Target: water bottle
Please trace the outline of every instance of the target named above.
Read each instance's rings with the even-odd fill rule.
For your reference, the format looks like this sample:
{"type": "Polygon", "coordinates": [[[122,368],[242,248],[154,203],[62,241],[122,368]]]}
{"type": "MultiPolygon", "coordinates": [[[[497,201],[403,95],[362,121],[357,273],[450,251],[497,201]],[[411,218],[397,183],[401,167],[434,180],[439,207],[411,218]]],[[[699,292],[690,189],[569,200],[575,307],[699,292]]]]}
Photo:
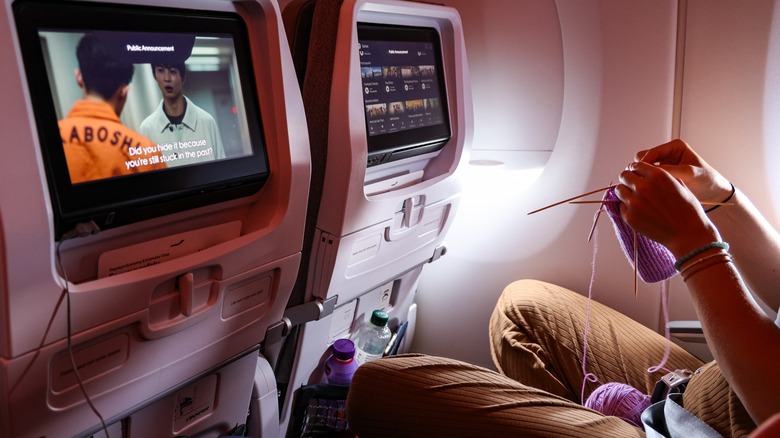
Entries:
{"type": "Polygon", "coordinates": [[[354,342],[356,347],[356,360],[359,365],[381,358],[386,347],[391,337],[391,330],[386,326],[389,318],[387,313],[381,310],[374,310],[369,321],[362,324],[356,331],[351,338],[354,342]]]}
{"type": "Polygon", "coordinates": [[[325,376],[327,383],[341,385],[349,385],[353,375],[359,364],[354,360],[355,350],[354,343],[349,339],[337,339],[331,347],[332,354],[325,363],[325,376]]]}

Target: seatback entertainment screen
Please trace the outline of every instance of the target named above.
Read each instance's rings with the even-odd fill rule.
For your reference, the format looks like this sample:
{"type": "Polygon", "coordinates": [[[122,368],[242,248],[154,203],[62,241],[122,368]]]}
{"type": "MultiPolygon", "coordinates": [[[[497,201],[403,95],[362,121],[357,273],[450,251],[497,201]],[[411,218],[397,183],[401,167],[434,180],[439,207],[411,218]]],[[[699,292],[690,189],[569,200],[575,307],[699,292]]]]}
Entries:
{"type": "Polygon", "coordinates": [[[361,78],[368,141],[369,165],[375,165],[441,149],[450,137],[450,126],[447,105],[441,49],[438,32],[432,28],[427,28],[358,23],[361,78]]]}
{"type": "Polygon", "coordinates": [[[18,30],[45,165],[59,232],[80,221],[96,220],[101,229],[256,192],[268,176],[268,166],[247,34],[243,21],[235,14],[96,4],[21,2],[14,4],[18,30]]]}

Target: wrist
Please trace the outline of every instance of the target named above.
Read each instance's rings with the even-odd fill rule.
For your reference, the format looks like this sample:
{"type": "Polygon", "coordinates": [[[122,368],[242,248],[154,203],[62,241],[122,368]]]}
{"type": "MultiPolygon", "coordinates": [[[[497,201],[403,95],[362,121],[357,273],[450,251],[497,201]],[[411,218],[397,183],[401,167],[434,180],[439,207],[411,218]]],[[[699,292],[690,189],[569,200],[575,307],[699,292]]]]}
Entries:
{"type": "Polygon", "coordinates": [[[686,283],[692,276],[698,273],[720,264],[727,264],[732,262],[733,260],[730,254],[724,249],[717,247],[717,251],[708,250],[709,254],[696,256],[691,260],[686,261],[679,270],[680,273],[683,279],[686,283]]]}
{"type": "Polygon", "coordinates": [[[698,248],[711,244],[713,242],[719,242],[722,240],[719,233],[714,227],[710,225],[702,229],[698,232],[692,232],[690,228],[686,231],[685,235],[681,236],[667,247],[672,253],[677,260],[679,260],[698,248]]]}
{"type": "Polygon", "coordinates": [[[712,241],[712,242],[705,244],[694,249],[680,257],[679,257],[674,266],[677,271],[682,271],[684,266],[694,260],[693,264],[710,258],[714,255],[720,253],[728,255],[729,247],[728,243],[719,241],[712,241]],[[701,256],[711,251],[713,254],[701,256]]]}
{"type": "Polygon", "coordinates": [[[710,207],[705,209],[705,213],[708,213],[718,208],[723,204],[727,203],[732,200],[736,192],[735,186],[730,182],[728,182],[729,186],[728,193],[724,195],[721,201],[711,201],[717,203],[710,207]]]}

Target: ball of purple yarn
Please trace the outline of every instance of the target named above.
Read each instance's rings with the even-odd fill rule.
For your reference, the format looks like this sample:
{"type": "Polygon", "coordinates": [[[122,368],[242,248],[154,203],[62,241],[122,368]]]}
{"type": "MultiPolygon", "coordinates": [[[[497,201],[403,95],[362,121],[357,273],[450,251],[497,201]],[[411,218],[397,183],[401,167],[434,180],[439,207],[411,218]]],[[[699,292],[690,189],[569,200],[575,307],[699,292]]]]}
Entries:
{"type": "MultiPolygon", "coordinates": [[[[676,274],[675,263],[675,257],[666,247],[640,234],[637,234],[637,272],[640,278],[647,283],[653,283],[665,280],[676,274]]],[[[634,263],[634,230],[627,225],[620,214],[620,202],[606,202],[605,207],[612,222],[622,248],[632,267],[634,263]]],[[[607,190],[604,197],[605,201],[619,201],[612,187],[607,190]]]]}
{"type": "Polygon", "coordinates": [[[629,423],[641,428],[641,415],[644,410],[651,405],[650,397],[642,393],[637,389],[629,385],[615,382],[610,382],[600,386],[593,391],[585,402],[584,406],[602,413],[605,415],[618,417],[629,423]]]}

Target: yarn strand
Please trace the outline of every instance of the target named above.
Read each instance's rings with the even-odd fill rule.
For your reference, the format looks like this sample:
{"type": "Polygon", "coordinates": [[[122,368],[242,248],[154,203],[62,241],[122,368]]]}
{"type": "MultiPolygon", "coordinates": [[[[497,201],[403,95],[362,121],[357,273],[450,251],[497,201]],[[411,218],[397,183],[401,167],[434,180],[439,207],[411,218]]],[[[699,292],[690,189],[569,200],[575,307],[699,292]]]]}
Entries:
{"type": "MultiPolygon", "coordinates": [[[[581,392],[581,403],[585,404],[585,390],[587,382],[598,383],[598,379],[595,374],[587,372],[587,339],[590,327],[591,305],[596,268],[596,262],[598,250],[598,231],[596,227],[592,228],[593,246],[592,266],[590,282],[588,292],[586,316],[586,320],[583,338],[583,345],[582,362],[583,382],[581,392]]],[[[603,210],[599,209],[596,215],[601,214],[599,213],[603,210]]]]}
{"type": "MultiPolygon", "coordinates": [[[[598,250],[598,231],[596,225],[599,215],[604,209],[604,205],[595,213],[594,222],[589,239],[593,237],[593,251],[591,276],[588,291],[585,327],[583,337],[582,369],[583,379],[580,398],[582,405],[608,416],[616,416],[637,427],[641,427],[641,414],[651,404],[650,397],[628,384],[616,382],[609,382],[596,387],[586,400],[585,391],[588,382],[594,383],[599,381],[595,374],[587,372],[587,359],[588,337],[590,327],[591,309],[595,279],[597,254],[598,250]]],[[[663,280],[661,290],[662,304],[665,332],[665,351],[660,363],[647,369],[647,373],[653,373],[663,369],[670,356],[671,346],[671,339],[668,324],[669,317],[667,281],[663,280]]],[[[634,290],[636,295],[639,260],[637,260],[637,235],[634,231],[633,251],[635,256],[633,262],[635,279],[634,290]]],[[[620,238],[620,230],[616,228],[617,233],[620,238]]]]}
{"type": "Polygon", "coordinates": [[[669,325],[668,293],[667,281],[662,281],[661,292],[662,307],[664,322],[665,348],[664,354],[660,363],[647,369],[647,372],[652,374],[660,370],[671,372],[664,367],[670,355],[671,347],[671,339],[669,325]]]}

